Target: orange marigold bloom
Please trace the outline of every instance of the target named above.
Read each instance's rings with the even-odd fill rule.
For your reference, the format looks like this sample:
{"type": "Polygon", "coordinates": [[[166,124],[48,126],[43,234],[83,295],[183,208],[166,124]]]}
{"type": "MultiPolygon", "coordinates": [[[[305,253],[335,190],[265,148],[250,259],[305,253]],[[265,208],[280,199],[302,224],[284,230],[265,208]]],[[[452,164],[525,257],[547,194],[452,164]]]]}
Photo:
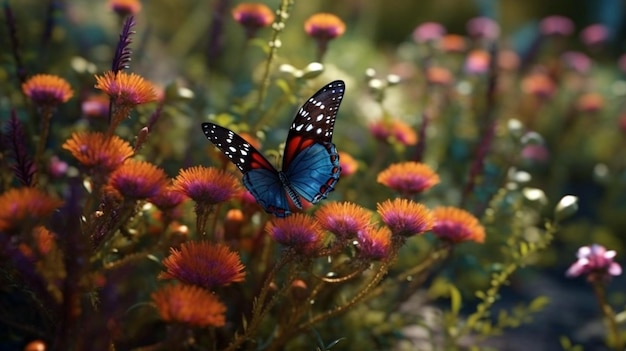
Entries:
{"type": "Polygon", "coordinates": [[[134,153],[133,149],[129,143],[122,139],[114,135],[109,138],[105,137],[104,134],[97,132],[75,132],[62,146],[63,149],[67,150],[84,166],[100,173],[110,173],[116,169],[127,159],[131,157],[134,153]]]}
{"type": "Polygon", "coordinates": [[[432,230],[435,235],[444,240],[447,240],[453,243],[458,243],[464,241],[474,241],[480,243],[484,242],[485,236],[485,230],[476,217],[464,210],[453,207],[442,207],[434,209],[433,213],[435,220],[432,230]]]}
{"type": "Polygon", "coordinates": [[[391,238],[392,234],[390,229],[387,227],[376,228],[372,227],[368,227],[367,229],[360,232],[357,236],[357,240],[358,244],[357,248],[361,257],[371,260],[379,260],[388,256],[391,246],[391,238]]]}
{"type": "Polygon", "coordinates": [[[19,228],[25,225],[30,226],[40,222],[46,217],[52,214],[53,211],[62,206],[62,201],[50,196],[38,189],[26,187],[20,188],[12,188],[0,195],[0,232],[13,232],[19,230],[19,228]]]}
{"type": "Polygon", "coordinates": [[[386,200],[385,202],[377,204],[377,211],[382,218],[382,220],[391,230],[393,235],[403,236],[406,237],[421,234],[431,229],[433,225],[434,221],[432,213],[424,205],[405,199],[396,199],[392,200],[386,200]]]}
{"type": "Polygon", "coordinates": [[[341,169],[341,175],[342,177],[346,177],[356,173],[356,172],[358,168],[358,163],[350,154],[340,151],[339,152],[339,157],[341,169]]]}
{"type": "Polygon", "coordinates": [[[243,281],[245,277],[244,266],[241,262],[238,254],[230,250],[226,245],[220,244],[216,244],[206,241],[201,241],[195,242],[191,241],[182,244],[179,250],[172,248],[169,256],[162,260],[166,270],[159,275],[159,279],[176,279],[183,283],[198,286],[210,290],[236,282],[243,281]]]}
{"type": "Polygon", "coordinates": [[[370,224],[372,214],[364,208],[349,202],[329,202],[320,207],[315,214],[315,216],[323,229],[331,232],[341,239],[347,239],[355,237],[358,233],[367,229],[370,224]]]}
{"type": "Polygon", "coordinates": [[[274,21],[274,14],[269,7],[262,3],[242,3],[235,7],[232,11],[233,18],[239,23],[246,28],[248,38],[254,37],[258,29],[268,26],[274,21]]]}
{"type": "Polygon", "coordinates": [[[114,11],[120,15],[124,16],[129,15],[134,15],[140,12],[142,5],[139,0],[109,0],[109,7],[114,11]]]}
{"type": "Polygon", "coordinates": [[[36,105],[43,106],[41,105],[53,106],[67,102],[73,95],[73,91],[68,82],[64,79],[55,75],[43,74],[39,74],[30,78],[22,84],[22,90],[36,105]]]}
{"type": "Polygon", "coordinates": [[[391,165],[380,173],[377,178],[377,182],[382,184],[396,191],[404,196],[411,196],[422,192],[438,184],[440,180],[438,175],[426,164],[415,162],[404,162],[391,165]]]}
{"type": "Polygon", "coordinates": [[[333,39],[342,35],[345,31],[346,27],[344,22],[340,18],[333,14],[327,13],[319,13],[311,16],[304,22],[304,28],[308,35],[319,40],[326,40],[333,39]]]}
{"type": "Polygon", "coordinates": [[[176,285],[168,285],[157,290],[151,296],[152,300],[155,304],[162,320],[172,323],[181,323],[195,327],[222,327],[225,323],[225,318],[226,306],[220,302],[217,296],[210,292],[195,286],[178,284],[176,285]]]}
{"type": "Polygon", "coordinates": [[[395,120],[391,122],[380,120],[370,125],[370,131],[375,138],[383,142],[389,142],[393,143],[397,142],[405,146],[411,146],[417,144],[417,135],[413,129],[407,124],[399,120],[395,120]]]}
{"type": "Polygon", "coordinates": [[[304,255],[313,254],[321,248],[323,237],[322,229],[318,221],[307,215],[301,213],[297,213],[285,218],[275,218],[267,227],[267,232],[274,240],[280,244],[293,249],[297,252],[304,255]]]}
{"type": "Polygon", "coordinates": [[[235,195],[239,188],[239,182],[233,175],[225,171],[209,167],[197,166],[181,170],[179,174],[174,180],[173,185],[175,189],[183,193],[193,200],[197,203],[206,204],[215,204],[227,201],[235,195]]]}
{"type": "Polygon", "coordinates": [[[114,104],[123,106],[132,107],[149,102],[155,101],[157,97],[153,84],[142,77],[134,73],[129,74],[123,71],[116,72],[108,71],[101,76],[95,76],[97,82],[95,88],[100,89],[112,98],[114,104]]]}
{"type": "Polygon", "coordinates": [[[146,199],[156,195],[167,185],[168,179],[163,170],[147,162],[129,159],[113,172],[109,180],[110,185],[123,196],[135,199],[146,199]]]}

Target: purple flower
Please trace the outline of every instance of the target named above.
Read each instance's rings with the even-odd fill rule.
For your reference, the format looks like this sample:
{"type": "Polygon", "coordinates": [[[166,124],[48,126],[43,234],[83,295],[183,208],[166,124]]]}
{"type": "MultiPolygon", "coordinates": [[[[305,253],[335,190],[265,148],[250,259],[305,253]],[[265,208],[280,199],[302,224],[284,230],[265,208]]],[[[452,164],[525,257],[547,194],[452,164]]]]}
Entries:
{"type": "Polygon", "coordinates": [[[434,22],[425,22],[415,28],[412,35],[414,40],[418,43],[422,43],[430,41],[434,41],[438,40],[446,34],[446,29],[441,24],[434,22]]]}
{"type": "Polygon", "coordinates": [[[589,281],[600,281],[605,280],[611,276],[617,276],[622,274],[622,268],[618,263],[614,262],[614,258],[616,255],[616,251],[612,250],[606,250],[606,248],[597,244],[592,244],[594,245],[580,247],[577,254],[578,259],[566,272],[566,277],[577,277],[582,275],[586,275],[589,281]]]}
{"type": "Polygon", "coordinates": [[[573,33],[574,29],[574,24],[572,20],[566,17],[558,15],[552,15],[554,16],[549,16],[543,19],[540,24],[540,29],[543,35],[555,35],[567,36],[573,33]]]}

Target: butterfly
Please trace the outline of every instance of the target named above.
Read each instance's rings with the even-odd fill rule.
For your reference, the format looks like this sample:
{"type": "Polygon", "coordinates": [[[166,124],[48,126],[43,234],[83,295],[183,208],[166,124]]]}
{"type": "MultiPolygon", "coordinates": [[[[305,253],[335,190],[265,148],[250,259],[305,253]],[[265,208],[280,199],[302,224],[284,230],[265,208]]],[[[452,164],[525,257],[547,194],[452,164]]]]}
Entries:
{"type": "Polygon", "coordinates": [[[338,153],[332,139],[335,121],[345,90],[345,82],[338,80],[328,84],[313,95],[298,111],[290,127],[286,141],[281,170],[277,170],[262,154],[240,136],[231,130],[212,123],[202,123],[202,129],[206,137],[216,146],[236,165],[243,175],[243,183],[265,211],[279,217],[285,217],[291,214],[289,199],[298,209],[302,209],[302,198],[314,204],[327,197],[338,181],[341,170],[338,153]]]}

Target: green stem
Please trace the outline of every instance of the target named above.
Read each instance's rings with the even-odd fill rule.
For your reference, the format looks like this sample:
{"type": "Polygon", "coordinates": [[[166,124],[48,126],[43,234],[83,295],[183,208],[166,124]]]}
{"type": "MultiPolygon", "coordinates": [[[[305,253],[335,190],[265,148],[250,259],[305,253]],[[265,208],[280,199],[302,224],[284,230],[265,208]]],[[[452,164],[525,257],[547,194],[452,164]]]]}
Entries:
{"type": "Polygon", "coordinates": [[[612,308],[609,304],[606,299],[606,293],[605,288],[603,282],[594,282],[592,285],[596,298],[601,309],[606,323],[609,330],[609,339],[612,344],[614,350],[619,351],[624,350],[624,344],[617,323],[615,314],[612,308]]]}
{"type": "Polygon", "coordinates": [[[37,172],[34,174],[33,185],[36,185],[38,180],[38,176],[44,171],[45,167],[43,160],[43,155],[45,148],[46,143],[49,133],[50,125],[50,121],[53,115],[54,107],[48,106],[43,106],[41,112],[41,120],[42,124],[41,131],[38,142],[35,157],[35,164],[37,167],[37,172]]]}
{"type": "Polygon", "coordinates": [[[271,67],[281,42],[280,43],[279,36],[285,27],[285,23],[289,16],[290,10],[295,0],[282,0],[277,13],[276,22],[272,25],[273,31],[272,38],[269,43],[270,48],[266,62],[259,92],[255,115],[258,115],[263,108],[263,102],[265,99],[270,83],[270,75],[271,67]]]}

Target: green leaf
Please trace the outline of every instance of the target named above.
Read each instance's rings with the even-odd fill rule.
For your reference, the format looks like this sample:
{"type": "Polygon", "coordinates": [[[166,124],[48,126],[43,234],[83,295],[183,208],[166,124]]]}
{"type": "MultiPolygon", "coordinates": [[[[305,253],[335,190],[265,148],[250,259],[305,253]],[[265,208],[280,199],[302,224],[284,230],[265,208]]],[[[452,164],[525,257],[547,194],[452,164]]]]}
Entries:
{"type": "Polygon", "coordinates": [[[531,301],[529,304],[529,309],[534,312],[541,311],[550,301],[549,297],[543,296],[539,296],[531,301]]]}

